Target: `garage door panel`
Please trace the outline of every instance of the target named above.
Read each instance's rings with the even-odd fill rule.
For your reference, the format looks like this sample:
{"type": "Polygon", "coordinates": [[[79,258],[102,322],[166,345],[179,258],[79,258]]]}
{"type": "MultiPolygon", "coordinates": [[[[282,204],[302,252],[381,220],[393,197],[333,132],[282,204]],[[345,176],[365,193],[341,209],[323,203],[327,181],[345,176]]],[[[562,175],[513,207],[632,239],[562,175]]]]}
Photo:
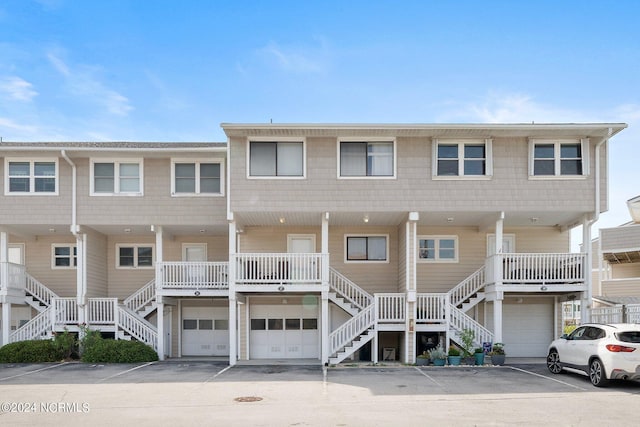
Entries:
{"type": "Polygon", "coordinates": [[[250,354],[251,359],[288,358],[315,358],[319,356],[318,345],[317,312],[311,312],[298,305],[262,305],[251,307],[250,354]]]}
{"type": "Polygon", "coordinates": [[[185,356],[229,356],[228,308],[224,307],[183,307],[182,312],[182,354],[185,356]]]}
{"type": "Polygon", "coordinates": [[[514,357],[545,357],[549,343],[553,340],[553,324],[554,320],[553,311],[553,302],[548,303],[536,304],[503,304],[503,341],[505,342],[507,355],[514,357]]]}

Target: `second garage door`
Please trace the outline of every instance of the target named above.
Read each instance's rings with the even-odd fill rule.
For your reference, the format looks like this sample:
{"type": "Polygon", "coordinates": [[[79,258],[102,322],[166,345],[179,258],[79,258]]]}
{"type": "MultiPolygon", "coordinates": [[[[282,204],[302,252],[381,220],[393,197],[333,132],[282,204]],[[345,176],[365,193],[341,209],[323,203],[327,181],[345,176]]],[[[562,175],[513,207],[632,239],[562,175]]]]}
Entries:
{"type": "Polygon", "coordinates": [[[229,356],[228,308],[224,307],[182,307],[182,356],[229,356]]]}
{"type": "Polygon", "coordinates": [[[546,355],[548,346],[553,339],[553,305],[552,301],[548,303],[524,304],[503,304],[503,339],[505,343],[505,349],[507,353],[507,357],[545,357],[546,355]]]}

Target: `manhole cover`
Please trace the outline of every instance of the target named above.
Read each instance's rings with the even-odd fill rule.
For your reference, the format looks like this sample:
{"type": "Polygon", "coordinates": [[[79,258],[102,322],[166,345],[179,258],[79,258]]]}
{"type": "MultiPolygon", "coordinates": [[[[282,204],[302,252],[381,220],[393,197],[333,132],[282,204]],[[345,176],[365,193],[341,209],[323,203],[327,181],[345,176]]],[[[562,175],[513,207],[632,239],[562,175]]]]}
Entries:
{"type": "Polygon", "coordinates": [[[243,397],[238,397],[234,399],[235,401],[240,402],[255,402],[263,400],[263,398],[255,396],[245,396],[243,397]]]}

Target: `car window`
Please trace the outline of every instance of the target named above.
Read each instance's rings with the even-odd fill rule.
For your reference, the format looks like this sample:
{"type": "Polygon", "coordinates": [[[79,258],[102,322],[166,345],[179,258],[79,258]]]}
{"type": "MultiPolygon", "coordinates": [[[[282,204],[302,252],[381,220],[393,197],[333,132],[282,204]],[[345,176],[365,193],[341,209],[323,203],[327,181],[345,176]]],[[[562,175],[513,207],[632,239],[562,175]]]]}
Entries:
{"type": "Polygon", "coordinates": [[[640,343],[640,331],[628,331],[626,332],[619,332],[615,334],[617,339],[620,341],[624,342],[633,343],[640,343]]]}
{"type": "Polygon", "coordinates": [[[594,340],[604,338],[605,334],[604,330],[601,329],[596,327],[589,327],[585,329],[587,330],[583,336],[583,340],[584,339],[594,340]]]}
{"type": "Polygon", "coordinates": [[[576,329],[569,335],[569,340],[578,340],[585,339],[584,335],[587,329],[587,327],[580,327],[576,329]]]}

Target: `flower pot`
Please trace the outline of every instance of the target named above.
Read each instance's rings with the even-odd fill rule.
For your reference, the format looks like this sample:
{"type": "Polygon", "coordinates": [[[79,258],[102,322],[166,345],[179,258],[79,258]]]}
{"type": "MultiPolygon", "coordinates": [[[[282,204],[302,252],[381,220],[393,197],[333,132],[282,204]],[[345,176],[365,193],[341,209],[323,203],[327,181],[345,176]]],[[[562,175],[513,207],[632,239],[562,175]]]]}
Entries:
{"type": "Polygon", "coordinates": [[[505,355],[495,354],[493,355],[491,355],[491,363],[494,365],[504,365],[505,361],[505,355]]]}
{"type": "Polygon", "coordinates": [[[483,365],[484,363],[484,357],[485,357],[484,353],[474,353],[475,363],[477,365],[483,365]]]}
{"type": "Polygon", "coordinates": [[[449,365],[456,366],[460,365],[461,361],[461,356],[448,356],[449,365]]]}
{"type": "Polygon", "coordinates": [[[433,359],[433,362],[434,366],[444,366],[446,363],[446,359],[433,359]]]}
{"type": "Polygon", "coordinates": [[[429,364],[429,358],[425,357],[421,357],[419,355],[416,359],[416,365],[420,366],[424,366],[429,364]]]}

